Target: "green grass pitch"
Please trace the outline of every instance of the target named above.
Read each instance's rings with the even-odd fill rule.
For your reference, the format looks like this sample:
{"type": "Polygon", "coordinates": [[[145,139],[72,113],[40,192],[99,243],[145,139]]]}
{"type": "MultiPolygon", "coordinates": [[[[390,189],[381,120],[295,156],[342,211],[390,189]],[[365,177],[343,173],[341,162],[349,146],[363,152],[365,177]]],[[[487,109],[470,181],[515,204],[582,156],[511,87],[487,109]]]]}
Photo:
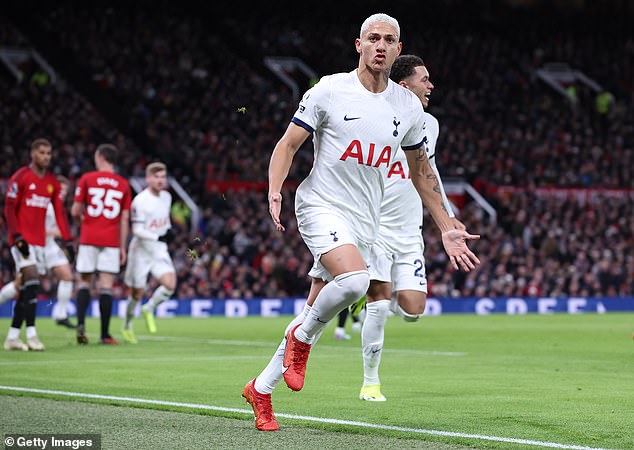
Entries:
{"type": "MultiPolygon", "coordinates": [[[[140,318],[135,323],[139,345],[104,346],[97,344],[98,321],[92,318],[87,325],[92,344],[82,347],[74,343],[74,332],[56,326],[51,319],[38,319],[38,331],[47,348],[43,353],[0,352],[0,428],[3,433],[101,433],[103,448],[411,448],[440,449],[495,448],[499,449],[560,448],[634,449],[634,314],[612,313],[608,314],[505,316],[448,315],[425,318],[413,325],[393,317],[388,320],[381,372],[382,389],[389,401],[382,403],[361,402],[358,397],[362,374],[359,334],[352,333],[352,341],[335,341],[331,325],[310,355],[305,389],[300,393],[291,392],[282,381],[272,398],[281,428],[276,434],[255,431],[252,415],[241,412],[250,408],[240,396],[243,386],[267,364],[291,317],[230,319],[221,317],[158,319],[159,334],[149,337],[140,318]],[[104,397],[71,396],[71,393],[97,395],[104,397]],[[7,387],[34,389],[41,391],[18,391],[7,387]],[[207,410],[197,405],[221,408],[207,410]]],[[[116,338],[122,321],[115,317],[112,326],[116,338]]],[[[10,321],[4,318],[0,323],[6,331],[10,321]]]]}

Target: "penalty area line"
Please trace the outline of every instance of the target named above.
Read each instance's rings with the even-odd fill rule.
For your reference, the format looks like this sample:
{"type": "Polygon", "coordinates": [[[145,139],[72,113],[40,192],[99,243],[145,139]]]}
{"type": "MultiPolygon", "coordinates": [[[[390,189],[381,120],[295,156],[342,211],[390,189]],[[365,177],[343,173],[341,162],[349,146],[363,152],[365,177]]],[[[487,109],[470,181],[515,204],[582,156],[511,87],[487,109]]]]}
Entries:
{"type": "MultiPolygon", "coordinates": [[[[414,433],[421,434],[502,442],[571,450],[608,450],[601,448],[524,439],[455,432],[413,428],[331,418],[326,418],[280,413],[276,413],[276,417],[313,422],[341,425],[347,425],[362,428],[414,433]]],[[[252,415],[252,410],[191,403],[186,403],[139,398],[63,391],[0,385],[0,390],[53,395],[68,397],[94,399],[109,400],[130,403],[183,407],[194,409],[228,412],[252,415]]]]}

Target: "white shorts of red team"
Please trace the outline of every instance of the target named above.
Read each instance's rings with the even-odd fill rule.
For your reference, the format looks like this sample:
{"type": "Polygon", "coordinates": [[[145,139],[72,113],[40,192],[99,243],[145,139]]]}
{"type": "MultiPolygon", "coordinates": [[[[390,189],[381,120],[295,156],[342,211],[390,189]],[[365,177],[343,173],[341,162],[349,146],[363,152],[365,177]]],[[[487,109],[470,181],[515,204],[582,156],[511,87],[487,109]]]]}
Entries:
{"type": "Polygon", "coordinates": [[[77,272],[82,273],[106,272],[107,273],[118,274],[120,271],[120,250],[116,247],[102,247],[80,244],[78,250],[77,255],[76,268],[77,272]]]}
{"type": "Polygon", "coordinates": [[[322,255],[338,247],[348,244],[354,245],[359,251],[363,258],[367,263],[370,251],[370,245],[359,239],[353,231],[353,227],[344,219],[337,215],[328,212],[313,214],[308,215],[302,220],[298,222],[298,229],[302,238],[312,254],[315,262],[309,273],[312,278],[320,278],[326,281],[332,281],[333,278],[320,261],[322,255]]]}
{"type": "Polygon", "coordinates": [[[124,280],[127,286],[137,288],[143,288],[147,286],[148,276],[150,274],[157,279],[163,275],[170,272],[176,272],[171,258],[169,254],[167,244],[159,241],[142,242],[142,240],[135,237],[131,241],[128,249],[127,262],[124,280]]]}
{"type": "Polygon", "coordinates": [[[65,253],[54,240],[47,240],[46,246],[39,246],[29,245],[29,257],[24,257],[15,246],[12,245],[11,252],[15,265],[17,271],[29,266],[36,265],[39,275],[45,275],[47,271],[53,268],[64,265],[69,263],[65,253]]]}
{"type": "Polygon", "coordinates": [[[373,280],[392,283],[392,291],[395,292],[406,290],[412,290],[427,293],[427,284],[425,266],[425,260],[423,254],[423,245],[422,238],[420,243],[412,248],[396,250],[387,243],[385,239],[380,236],[378,240],[372,245],[367,263],[371,281],[373,280]]]}

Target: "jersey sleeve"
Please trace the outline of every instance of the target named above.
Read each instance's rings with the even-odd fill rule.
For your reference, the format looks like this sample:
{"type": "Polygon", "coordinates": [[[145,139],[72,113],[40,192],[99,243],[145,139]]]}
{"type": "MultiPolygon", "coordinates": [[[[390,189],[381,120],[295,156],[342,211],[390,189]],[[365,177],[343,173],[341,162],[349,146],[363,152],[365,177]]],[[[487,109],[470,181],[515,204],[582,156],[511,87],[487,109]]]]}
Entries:
{"type": "Polygon", "coordinates": [[[10,180],[5,198],[4,213],[9,233],[9,243],[13,245],[14,236],[19,233],[17,217],[17,206],[19,203],[22,193],[22,187],[20,184],[18,174],[15,174],[10,180]]]}
{"type": "Polygon", "coordinates": [[[140,203],[138,195],[131,203],[131,220],[132,224],[145,224],[146,220],[146,215],[140,203]]]}
{"type": "Polygon", "coordinates": [[[426,134],[426,122],[422,105],[415,95],[411,94],[413,102],[411,115],[412,119],[412,125],[405,135],[401,143],[401,147],[404,151],[420,149],[423,144],[426,134]]]}
{"type": "Polygon", "coordinates": [[[86,180],[85,176],[82,176],[79,180],[75,189],[74,196],[74,200],[72,200],[76,203],[84,204],[85,203],[86,193],[86,180]]]}
{"type": "Polygon", "coordinates": [[[330,105],[332,89],[329,77],[323,77],[319,82],[305,93],[300,101],[298,108],[293,117],[292,122],[312,133],[320,126],[324,119],[330,105]]]}
{"type": "Polygon", "coordinates": [[[64,205],[60,195],[61,186],[57,180],[54,180],[54,188],[52,200],[56,220],[62,239],[67,240],[72,239],[68,219],[64,205]]]}

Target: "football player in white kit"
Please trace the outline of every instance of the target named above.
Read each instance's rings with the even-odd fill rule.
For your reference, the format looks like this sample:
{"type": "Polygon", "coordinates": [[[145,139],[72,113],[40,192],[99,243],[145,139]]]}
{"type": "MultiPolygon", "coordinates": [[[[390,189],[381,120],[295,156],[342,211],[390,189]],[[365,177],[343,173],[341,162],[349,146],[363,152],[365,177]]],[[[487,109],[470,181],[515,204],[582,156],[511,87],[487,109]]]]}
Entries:
{"type": "MultiPolygon", "coordinates": [[[[413,184],[408,179],[408,172],[405,155],[399,151],[388,172],[383,200],[378,238],[372,248],[368,262],[371,281],[367,296],[366,315],[362,330],[362,347],[364,379],[359,398],[368,401],[386,401],[381,391],[378,372],[384,341],[384,329],[390,310],[408,322],[416,322],[424,312],[426,303],[427,285],[423,252],[424,248],[422,233],[423,208],[413,184]]],[[[422,59],[414,55],[401,55],[395,61],[390,74],[392,80],[416,94],[426,109],[429,102],[428,98],[434,87],[430,80],[429,73],[422,59]]],[[[457,229],[465,229],[464,225],[456,219],[446,195],[436,166],[435,148],[439,132],[438,120],[425,111],[426,136],[425,149],[432,168],[438,179],[443,202],[457,229]]]]}
{"type": "Polygon", "coordinates": [[[160,162],[152,162],[146,168],[146,181],[148,186],[132,200],[132,238],[128,250],[128,262],[125,274],[125,284],[130,290],[125,320],[122,332],[125,341],[129,343],[137,343],[132,324],[137,305],[141,302],[147,283],[149,274],[159,281],[159,285],[141,310],[149,332],[157,333],[153,310],[172,295],[176,287],[176,272],[167,248],[173,237],[170,216],[172,198],[167,189],[167,166],[160,162]]]}
{"type": "MultiPolygon", "coordinates": [[[[49,203],[47,207],[45,223],[46,231],[46,242],[44,248],[44,265],[48,273],[52,272],[58,278],[57,297],[57,302],[53,308],[53,316],[57,324],[63,326],[74,329],[76,326],[69,321],[67,311],[73,291],[73,277],[69,259],[69,255],[72,260],[73,255],[66,254],[73,248],[70,246],[64,250],[56,240],[62,237],[56,220],[53,206],[49,203]]],[[[15,280],[5,285],[0,291],[0,305],[11,299],[16,298],[19,287],[19,280],[15,280]]],[[[70,183],[68,179],[60,175],[56,177],[60,183],[60,198],[64,201],[67,195],[70,183]]]]}
{"type": "Polygon", "coordinates": [[[472,269],[479,261],[466,245],[466,240],[479,238],[454,227],[443,206],[437,179],[430,166],[423,147],[425,136],[423,110],[418,97],[389,80],[390,67],[402,49],[398,21],[384,14],[376,14],[365,20],[355,44],[360,63],[356,70],[324,77],[304,95],[291,123],[273,151],[269,168],[269,209],[276,228],[283,232],[280,216],[282,199],[280,191],[298,149],[309,136],[313,135],[315,160],[312,170],[296,191],[295,210],[300,234],[313,255],[318,269],[331,281],[319,292],[313,304],[289,324],[285,337],[272,360],[260,376],[246,384],[242,394],[254,409],[257,429],[268,431],[279,429],[271,404],[271,392],[282,377],[290,388],[297,391],[302,389],[311,345],[334,316],[366,293],[370,282],[366,259],[378,232],[380,207],[387,172],[399,147],[406,151],[412,181],[442,233],[443,243],[454,268],[472,269]]]}

